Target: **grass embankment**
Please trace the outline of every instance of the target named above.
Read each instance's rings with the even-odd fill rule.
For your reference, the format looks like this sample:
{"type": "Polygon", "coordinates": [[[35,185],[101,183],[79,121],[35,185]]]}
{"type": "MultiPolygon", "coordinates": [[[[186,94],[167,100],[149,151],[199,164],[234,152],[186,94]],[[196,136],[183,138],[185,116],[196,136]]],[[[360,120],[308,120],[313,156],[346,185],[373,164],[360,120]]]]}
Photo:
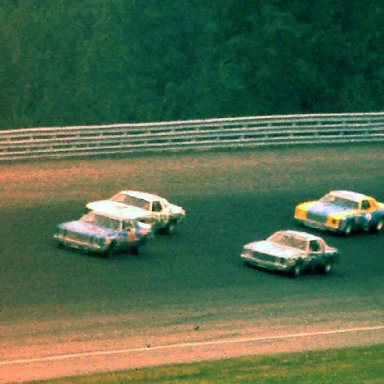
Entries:
{"type": "Polygon", "coordinates": [[[378,384],[384,382],[384,345],[369,347],[287,354],[283,354],[268,356],[256,356],[188,364],[184,364],[152,368],[138,369],[120,372],[79,377],[36,382],[36,383],[55,384],[119,384],[129,383],[142,384],[154,383],[159,384],[172,383],[193,384],[197,383],[211,384],[215,383],[226,384],[239,383],[272,384],[276,383],[293,384],[309,383],[324,384],[363,384],[378,384]]]}

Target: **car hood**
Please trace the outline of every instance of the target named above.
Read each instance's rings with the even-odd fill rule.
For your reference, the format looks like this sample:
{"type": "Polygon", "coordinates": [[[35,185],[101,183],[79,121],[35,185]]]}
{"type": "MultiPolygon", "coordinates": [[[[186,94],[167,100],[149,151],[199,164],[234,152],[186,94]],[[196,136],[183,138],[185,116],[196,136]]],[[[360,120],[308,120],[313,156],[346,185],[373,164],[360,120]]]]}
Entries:
{"type": "Polygon", "coordinates": [[[181,207],[177,205],[173,204],[170,203],[169,206],[170,209],[173,214],[176,214],[185,215],[185,210],[181,207]]]}
{"type": "Polygon", "coordinates": [[[73,221],[60,224],[58,226],[60,230],[65,230],[70,232],[88,236],[91,237],[99,237],[114,236],[117,231],[112,229],[101,227],[97,225],[90,223],[84,221],[78,220],[77,221],[73,221]]]}
{"type": "Polygon", "coordinates": [[[309,206],[307,211],[310,213],[326,217],[333,215],[334,216],[342,216],[346,214],[347,213],[353,211],[349,208],[345,208],[331,203],[318,202],[315,202],[309,206]]]}
{"type": "Polygon", "coordinates": [[[264,240],[262,241],[254,242],[246,245],[245,248],[253,251],[278,257],[287,258],[298,257],[303,255],[303,251],[298,249],[287,246],[282,245],[271,241],[264,240]]]}

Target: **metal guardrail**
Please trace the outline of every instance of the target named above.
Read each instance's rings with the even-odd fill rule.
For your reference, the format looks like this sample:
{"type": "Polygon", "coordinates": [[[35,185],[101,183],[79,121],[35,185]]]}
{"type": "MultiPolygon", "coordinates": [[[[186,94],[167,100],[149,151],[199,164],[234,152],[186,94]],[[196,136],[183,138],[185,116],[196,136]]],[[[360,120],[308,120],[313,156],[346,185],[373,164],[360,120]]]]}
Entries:
{"type": "Polygon", "coordinates": [[[96,126],[80,126],[0,130],[0,160],[9,160],[43,158],[57,158],[162,151],[175,151],[222,148],[252,147],[278,145],[379,142],[384,140],[384,112],[372,113],[326,114],[269,116],[213,119],[157,123],[100,125],[96,126]]]}

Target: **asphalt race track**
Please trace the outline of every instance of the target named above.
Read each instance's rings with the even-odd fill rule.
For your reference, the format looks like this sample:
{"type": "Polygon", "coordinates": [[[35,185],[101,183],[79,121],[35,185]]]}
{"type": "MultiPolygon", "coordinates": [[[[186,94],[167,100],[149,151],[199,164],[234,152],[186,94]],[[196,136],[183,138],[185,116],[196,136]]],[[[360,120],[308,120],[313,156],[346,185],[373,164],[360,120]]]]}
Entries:
{"type": "Polygon", "coordinates": [[[331,189],[348,189],[368,194],[384,202],[384,149],[382,144],[356,144],[339,146],[301,147],[127,157],[0,164],[1,245],[0,252],[0,382],[25,380],[179,361],[246,354],[384,342],[384,234],[362,233],[346,238],[299,227],[292,220],[294,206],[301,201],[318,198],[331,189]],[[55,224],[80,217],[87,201],[105,198],[122,189],[135,189],[155,192],[184,207],[188,217],[172,236],[159,235],[136,256],[123,254],[108,259],[57,248],[51,239],[55,224]],[[341,261],[331,275],[307,274],[297,279],[248,267],[241,262],[239,254],[244,243],[264,238],[277,229],[302,229],[319,234],[342,251],[341,261]],[[259,343],[245,346],[221,345],[209,354],[210,341],[258,338],[259,343]],[[335,330],[342,331],[337,338],[315,336],[335,330]],[[179,350],[165,352],[159,357],[160,349],[170,345],[179,350]],[[182,343],[188,350],[188,355],[181,352],[182,343]],[[104,362],[96,364],[94,353],[104,362]],[[286,335],[273,343],[273,337],[286,335]],[[198,356],[191,350],[199,346],[198,356]],[[122,357],[124,351],[132,355],[122,357]]]}

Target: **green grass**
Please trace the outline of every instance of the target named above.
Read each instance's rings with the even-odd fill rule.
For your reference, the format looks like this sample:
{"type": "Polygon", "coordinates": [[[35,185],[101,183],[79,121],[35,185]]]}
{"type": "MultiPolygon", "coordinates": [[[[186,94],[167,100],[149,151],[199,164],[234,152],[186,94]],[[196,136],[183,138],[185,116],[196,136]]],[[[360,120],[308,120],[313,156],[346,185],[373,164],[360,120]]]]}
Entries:
{"type": "Polygon", "coordinates": [[[277,383],[292,384],[310,383],[323,384],[360,384],[364,383],[375,384],[380,384],[384,382],[384,344],[378,346],[298,353],[263,356],[258,356],[193,363],[141,369],[71,378],[40,381],[33,383],[58,384],[123,384],[127,383],[144,384],[154,383],[159,384],[196,384],[211,384],[215,383],[226,384],[238,383],[243,384],[273,384],[277,383]]]}

